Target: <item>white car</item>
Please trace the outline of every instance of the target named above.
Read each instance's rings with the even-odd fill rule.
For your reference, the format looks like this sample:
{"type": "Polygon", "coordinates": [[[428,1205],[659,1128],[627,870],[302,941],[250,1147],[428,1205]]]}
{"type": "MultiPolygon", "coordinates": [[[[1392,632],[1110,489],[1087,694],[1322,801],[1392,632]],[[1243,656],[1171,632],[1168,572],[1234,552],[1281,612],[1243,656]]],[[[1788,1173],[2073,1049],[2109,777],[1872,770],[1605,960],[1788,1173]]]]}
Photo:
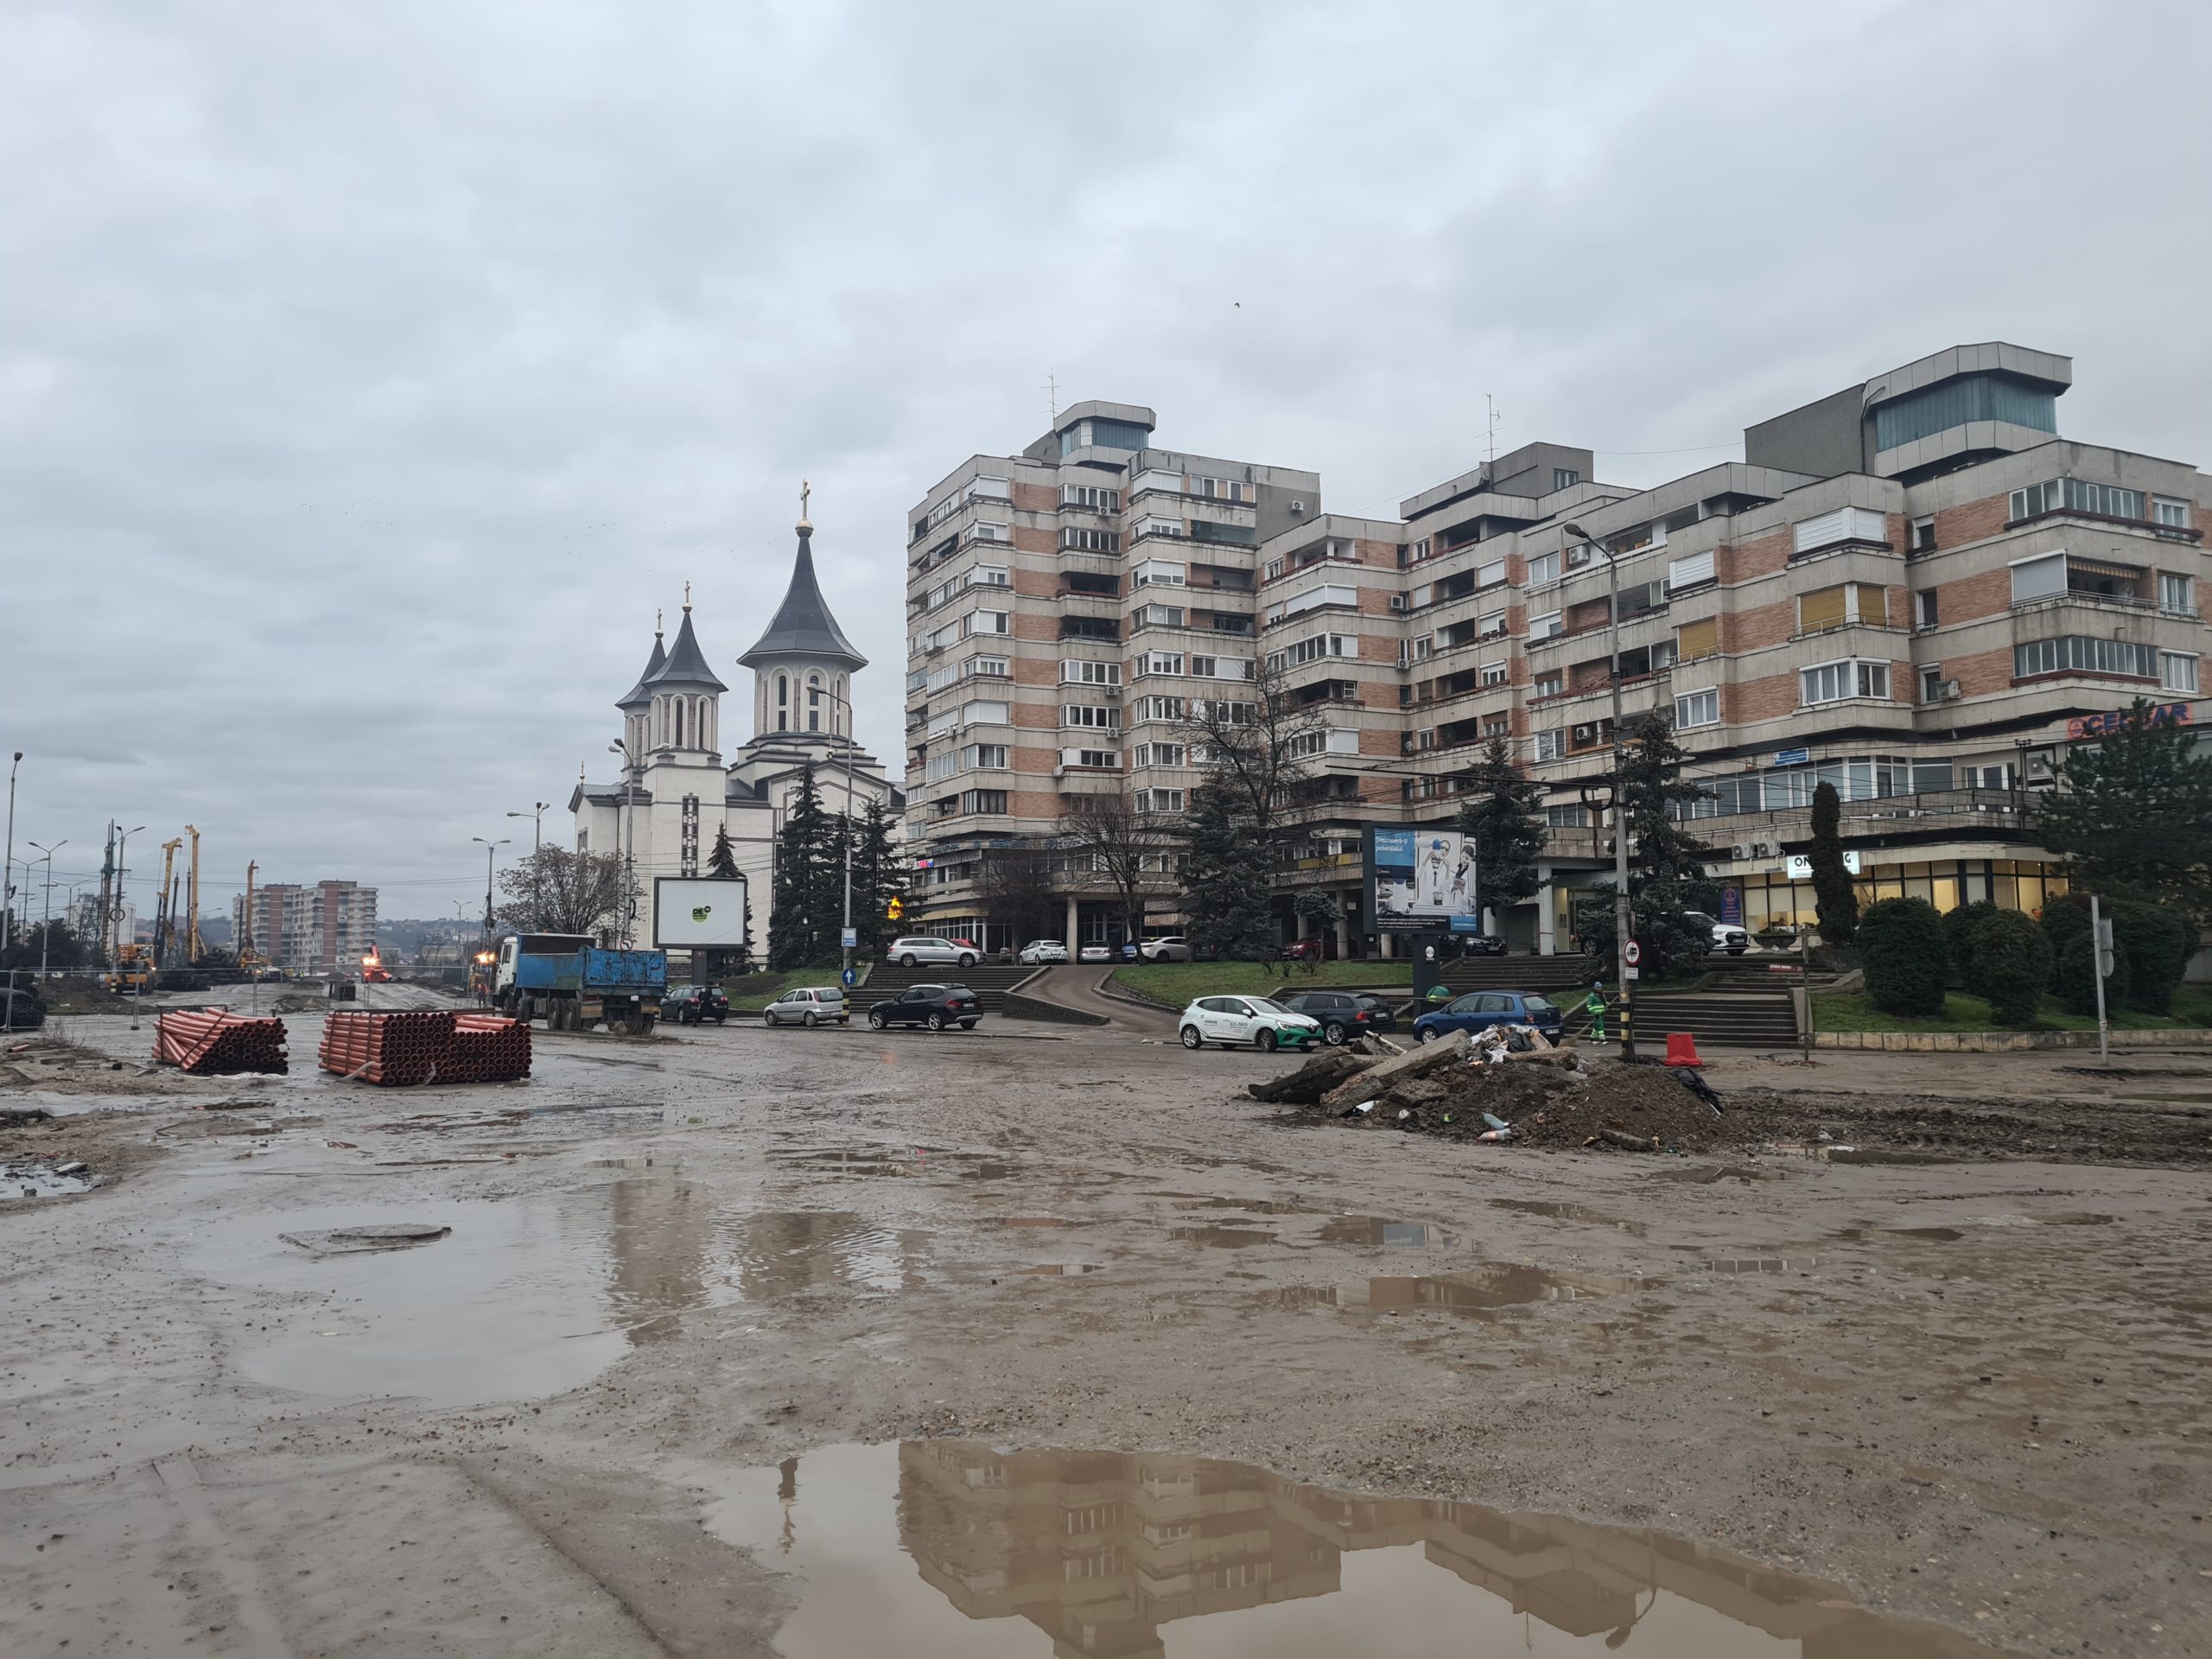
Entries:
{"type": "Polygon", "coordinates": [[[1226,1046],[1249,1043],[1263,1052],[1271,1052],[1286,1044],[1303,1048],[1321,1041],[1321,1022],[1294,1011],[1270,999],[1253,996],[1209,996],[1198,998],[1186,1006],[1179,1019],[1179,1038],[1185,1049],[1197,1050],[1210,1042],[1226,1046]]]}
{"type": "Polygon", "coordinates": [[[935,937],[916,936],[894,939],[887,954],[887,961],[910,967],[921,963],[946,963],[965,968],[975,966],[979,959],[976,950],[953,940],[935,937]]]}
{"type": "Polygon", "coordinates": [[[1695,911],[1684,911],[1682,918],[1693,926],[1709,930],[1711,952],[1743,955],[1749,947],[1749,936],[1744,928],[1720,922],[1707,913],[1695,911]]]}
{"type": "Polygon", "coordinates": [[[1021,963],[1033,965],[1054,963],[1065,963],[1071,959],[1066,947],[1063,942],[1054,939],[1038,939],[1027,944],[1018,954],[1018,959],[1021,963]]]}
{"type": "Polygon", "coordinates": [[[825,1024],[849,1025],[849,1017],[842,988],[835,986],[789,988],[763,1009],[763,1026],[793,1024],[811,1027],[825,1024]]]}
{"type": "Polygon", "coordinates": [[[1078,960],[1084,963],[1109,963],[1116,959],[1114,947],[1102,944],[1092,944],[1081,946],[1078,951],[1078,960]]]}
{"type": "Polygon", "coordinates": [[[1185,962],[1192,959],[1188,940],[1181,936],[1172,936],[1143,940],[1139,946],[1139,954],[1145,961],[1185,962]]]}

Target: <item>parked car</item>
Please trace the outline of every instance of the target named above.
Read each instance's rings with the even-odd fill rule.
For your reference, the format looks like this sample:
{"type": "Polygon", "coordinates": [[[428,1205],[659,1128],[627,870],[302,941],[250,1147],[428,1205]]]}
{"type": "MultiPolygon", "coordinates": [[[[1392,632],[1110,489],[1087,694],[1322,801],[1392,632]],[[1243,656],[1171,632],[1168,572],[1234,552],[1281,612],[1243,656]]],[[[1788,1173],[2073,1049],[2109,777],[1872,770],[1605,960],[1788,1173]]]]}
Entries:
{"type": "Polygon", "coordinates": [[[686,984],[671,988],[661,998],[661,1019],[668,1023],[696,1025],[710,1020],[719,1026],[726,1021],[729,1010],[728,996],[718,986],[686,984]]]}
{"type": "Polygon", "coordinates": [[[1019,961],[1025,964],[1064,963],[1070,961],[1069,952],[1064,942],[1055,939],[1040,939],[1032,941],[1022,947],[1018,955],[1019,961]]]}
{"type": "Polygon", "coordinates": [[[1179,1021],[1180,1039],[1185,1049],[1197,1050],[1210,1041],[1227,1047],[1249,1043],[1267,1052],[1285,1046],[1304,1048],[1322,1039],[1321,1021],[1266,998],[1249,996],[1211,996],[1196,999],[1184,1009],[1179,1021]]]}
{"type": "Polygon", "coordinates": [[[1282,999],[1282,1007],[1319,1021],[1324,1042],[1334,1046],[1366,1032],[1395,1030],[1395,1018],[1389,1004],[1382,998],[1362,993],[1313,991],[1300,993],[1282,999]]]}
{"type": "Polygon", "coordinates": [[[1078,951],[1078,961],[1084,963],[1109,963],[1115,960],[1115,951],[1112,946],[1103,944],[1092,944],[1081,946],[1078,951]]]}
{"type": "Polygon", "coordinates": [[[842,989],[836,986],[789,988],[762,1010],[764,1027],[793,1024],[811,1027],[825,1024],[848,1025],[850,1017],[842,989]]]}
{"type": "Polygon", "coordinates": [[[35,988],[25,986],[10,988],[0,984],[0,1021],[7,1029],[18,1032],[37,1029],[44,1024],[47,1010],[35,988]]]}
{"type": "Polygon", "coordinates": [[[1281,954],[1286,960],[1305,963],[1317,963],[1323,959],[1323,944],[1318,939],[1309,939],[1290,941],[1282,946],[1281,954]]]}
{"type": "Polygon", "coordinates": [[[1751,942],[1747,931],[1741,927],[1722,923],[1707,913],[1695,911],[1684,911],[1682,919],[1693,927],[1707,930],[1711,942],[1709,950],[1735,955],[1745,954],[1751,942]]]}
{"type": "Polygon", "coordinates": [[[1413,1023],[1415,1042],[1426,1042],[1459,1030],[1475,1033],[1497,1024],[1524,1024],[1533,1027],[1555,1043],[1563,1036],[1563,1015],[1560,1007],[1541,994],[1510,991],[1482,991],[1465,994],[1444,1007],[1420,1015],[1413,1023]]]}
{"type": "Polygon", "coordinates": [[[963,1029],[974,1029],[982,1013],[976,994],[964,985],[918,984],[908,987],[897,999],[874,1004],[867,1014],[870,1027],[880,1031],[893,1025],[923,1025],[934,1033],[957,1022],[963,1029]]]}
{"type": "Polygon", "coordinates": [[[1139,954],[1145,961],[1166,961],[1185,962],[1192,959],[1188,940],[1179,936],[1170,936],[1145,940],[1139,945],[1139,954]]]}
{"type": "Polygon", "coordinates": [[[888,950],[886,960],[909,967],[922,963],[949,963],[965,968],[976,965],[979,956],[974,946],[944,938],[916,936],[894,939],[888,950]]]}
{"type": "Polygon", "coordinates": [[[1465,934],[1452,936],[1461,957],[1503,957],[1508,954],[1508,945],[1502,938],[1483,934],[1465,934]]]}

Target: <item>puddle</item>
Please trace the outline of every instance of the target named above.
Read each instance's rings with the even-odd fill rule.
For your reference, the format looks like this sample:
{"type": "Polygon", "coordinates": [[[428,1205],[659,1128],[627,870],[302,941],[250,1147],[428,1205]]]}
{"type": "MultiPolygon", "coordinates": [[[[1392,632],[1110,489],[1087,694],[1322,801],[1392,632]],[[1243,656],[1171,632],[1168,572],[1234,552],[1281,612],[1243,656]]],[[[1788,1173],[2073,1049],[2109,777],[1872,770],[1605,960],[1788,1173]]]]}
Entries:
{"type": "Polygon", "coordinates": [[[1835,1163],[1853,1165],[1926,1166],[1953,1164],[1962,1160],[1955,1155],[1893,1148],[1826,1146],[1809,1149],[1806,1154],[1835,1163]]]}
{"type": "Polygon", "coordinates": [[[1857,1227],[1840,1230],[1835,1236],[1840,1238],[1857,1242],[1877,1241],[1885,1236],[1894,1236],[1947,1243],[1959,1241],[1967,1236],[1961,1230],[1940,1226],[1921,1227],[1857,1227]]]}
{"type": "Polygon", "coordinates": [[[1173,1229],[1171,1236],[1176,1239],[1208,1247],[1236,1249],[1274,1243],[1276,1236],[1271,1232],[1224,1226],[1201,1226],[1173,1229]]]}
{"type": "Polygon", "coordinates": [[[1054,1263],[1038,1265],[1017,1270],[1019,1276],[1078,1276],[1103,1270],[1101,1264],[1065,1264],[1054,1263]]]}
{"type": "Polygon", "coordinates": [[[1432,1499],[1353,1495],[1299,1484],[1246,1464],[1144,1454],[1056,1451],[1001,1452],[970,1442],[932,1441],[827,1447],[761,1470],[695,1471],[691,1478],[712,1494],[702,1519],[713,1535],[788,1573],[798,1603],[773,1637],[785,1659],[895,1653],[910,1659],[1042,1659],[1145,1655],[1186,1659],[1337,1659],[1347,1654],[1405,1659],[1442,1654],[1621,1652],[1644,1659],[1960,1659],[1995,1652],[1948,1630],[1869,1613],[1835,1585],[1757,1565],[1719,1548],[1652,1531],[1580,1523],[1432,1499]]]}
{"type": "Polygon", "coordinates": [[[1815,1253],[1784,1255],[1707,1259],[1696,1264],[1707,1271],[1732,1275],[1776,1274],[1811,1271],[1820,1267],[1822,1258],[1815,1253]]]}
{"type": "Polygon", "coordinates": [[[1262,1300],[1285,1308],[1300,1309],[1319,1306],[1333,1307],[1338,1305],[1338,1292],[1335,1286],[1287,1287],[1276,1287],[1262,1293],[1262,1300]]]}
{"type": "Polygon", "coordinates": [[[1503,1307],[1592,1298],[1662,1287],[1665,1281],[1557,1271],[1509,1262],[1446,1275],[1412,1277],[1370,1277],[1368,1281],[1368,1306],[1376,1309],[1434,1308],[1458,1313],[1480,1313],[1503,1307]]]}
{"type": "Polygon", "coordinates": [[[99,1178],[81,1163],[66,1163],[57,1167],[42,1162],[0,1165],[0,1203],[77,1195],[90,1192],[99,1183],[99,1178]]]}
{"type": "Polygon", "coordinates": [[[1336,1217],[1320,1228],[1319,1236],[1323,1242],[1374,1247],[1425,1248],[1433,1242],[1440,1244],[1450,1242],[1442,1230],[1427,1224],[1390,1220],[1381,1217],[1351,1216],[1336,1217]]]}
{"type": "Polygon", "coordinates": [[[648,1156],[596,1158],[589,1160],[589,1167],[631,1170],[652,1168],[656,1166],[656,1159],[648,1156]]]}
{"type": "Polygon", "coordinates": [[[315,1394],[413,1395],[445,1406],[538,1397],[583,1385],[629,1350],[677,1335],[688,1316],[740,1301],[766,1302],[835,1287],[893,1291],[920,1284],[928,1234],[887,1229],[846,1212],[738,1214],[718,1211],[711,1189],[658,1174],[561,1192],[490,1201],[274,1207],[209,1225],[188,1262],[194,1274],[288,1297],[268,1321],[282,1335],[239,1356],[238,1365],[253,1382],[315,1394]],[[309,1253],[335,1232],[359,1232],[382,1223],[451,1230],[423,1248],[340,1248],[338,1254],[309,1253]]]}
{"type": "MultiPolygon", "coordinates": [[[[1516,1212],[1610,1228],[1643,1237],[1648,1230],[1643,1224],[1624,1221],[1591,1211],[1586,1207],[1577,1204],[1523,1199],[1503,1198],[1490,1200],[1492,1207],[1516,1212]]],[[[1716,1180],[1721,1172],[1715,1171],[1716,1180]]]]}
{"type": "Polygon", "coordinates": [[[2062,1225],[2097,1225],[2112,1224],[2116,1217],[2105,1213],[2075,1211],[2033,1215],[2030,1219],[2037,1224],[2062,1225]]]}
{"type": "Polygon", "coordinates": [[[1788,1179],[1783,1170],[1753,1165],[1710,1166],[1700,1165],[1662,1169],[1649,1178],[1667,1182],[1698,1185],[1713,1185],[1724,1179],[1737,1179],[1747,1182],[1764,1180],[1779,1181],[1788,1179]]]}
{"type": "Polygon", "coordinates": [[[418,1223],[353,1224],[324,1230],[280,1233],[278,1236],[284,1242],[316,1256],[410,1249],[450,1236],[451,1226],[418,1223]]]}

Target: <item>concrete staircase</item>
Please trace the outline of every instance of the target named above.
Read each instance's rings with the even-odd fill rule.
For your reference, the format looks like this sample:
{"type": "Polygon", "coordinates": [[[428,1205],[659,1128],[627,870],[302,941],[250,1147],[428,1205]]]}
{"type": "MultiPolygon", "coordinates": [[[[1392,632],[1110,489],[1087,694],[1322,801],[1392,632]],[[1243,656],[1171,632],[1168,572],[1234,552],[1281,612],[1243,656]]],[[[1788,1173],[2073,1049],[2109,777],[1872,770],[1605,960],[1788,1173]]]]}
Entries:
{"type": "MultiPolygon", "coordinates": [[[[1786,989],[1761,989],[1651,992],[1637,996],[1636,1029],[1639,1049],[1662,1052],[1667,1033],[1688,1032],[1701,1047],[1753,1047],[1783,1051],[1796,1046],[1798,1036],[1792,999],[1786,989]]],[[[1565,1003],[1567,1031],[1573,1035],[1586,1031],[1590,1023],[1577,998],[1565,1003]]],[[[1618,1036],[1618,1010],[1610,1010],[1606,1020],[1609,1037],[1618,1036]]]]}
{"type": "Polygon", "coordinates": [[[986,1013],[1003,1012],[1006,991],[1039,972],[1035,966],[982,962],[967,969],[944,963],[918,963],[911,969],[894,963],[875,962],[865,982],[849,995],[849,1000],[856,1021],[864,1018],[868,1007],[877,1001],[893,1000],[912,984],[964,984],[976,992],[986,1013]]]}

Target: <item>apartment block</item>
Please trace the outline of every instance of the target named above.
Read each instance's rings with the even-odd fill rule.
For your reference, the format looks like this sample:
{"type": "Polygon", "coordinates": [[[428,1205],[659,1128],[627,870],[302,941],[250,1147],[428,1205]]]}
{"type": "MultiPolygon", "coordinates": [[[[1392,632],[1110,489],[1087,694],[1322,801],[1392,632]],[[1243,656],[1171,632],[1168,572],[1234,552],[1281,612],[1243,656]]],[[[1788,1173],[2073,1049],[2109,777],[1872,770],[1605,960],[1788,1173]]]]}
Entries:
{"type": "MultiPolygon", "coordinates": [[[[1672,721],[1704,796],[1686,808],[1712,845],[1730,911],[1751,926],[1812,918],[1803,862],[1815,785],[1836,785],[1866,897],[1923,895],[1943,908],[1979,898],[2033,911],[2063,884],[2049,855],[2026,840],[2026,807],[2064,751],[2142,696],[2193,721],[2205,642],[2203,531],[2212,484],[2195,465],[2061,437],[2056,409],[2073,377],[2068,358],[1997,342],[1941,351],[1745,429],[1744,457],[1642,490],[1599,481],[1590,449],[1536,442],[1406,499],[1395,520],[1321,513],[1315,475],[1255,467],[1254,547],[1222,556],[1251,577],[1249,646],[1280,670],[1289,696],[1322,715],[1310,766],[1320,784],[1291,880],[1334,892],[1346,912],[1338,949],[1388,948],[1363,910],[1359,843],[1368,825],[1446,823],[1486,744],[1501,737],[1545,790],[1550,836],[1541,894],[1489,924],[1521,944],[1567,949],[1576,898],[1611,865],[1601,785],[1611,765],[1616,689],[1624,725],[1656,710],[1672,721]]],[[[1195,486],[1230,465],[1089,446],[1077,465],[1103,475],[1182,473],[1179,491],[1152,490],[1135,516],[1104,486],[1122,519],[1081,563],[1111,637],[1076,653],[1061,639],[1022,672],[1043,679],[1052,654],[1090,659],[1131,698],[1188,695],[1197,558],[1167,559],[1186,585],[1180,606],[1157,610],[1161,535],[1128,532],[1212,499],[1195,486]],[[1157,618],[1178,617],[1172,648],[1157,618]]],[[[1170,810],[1196,776],[1161,767],[1173,703],[1124,704],[1126,743],[1095,766],[1033,768],[1018,811],[971,821],[957,872],[1000,838],[1042,836],[1074,789],[1119,787],[1170,810]]],[[[1009,492],[1077,489],[1069,461],[1049,462],[1057,432],[1014,466],[977,461],[931,492],[918,525],[988,476],[1009,492]]],[[[1075,548],[1036,528],[1029,582],[1071,590],[1075,548]]],[[[957,874],[927,913],[982,921],[957,874]]],[[[918,528],[956,579],[978,561],[918,528]]],[[[931,698],[918,731],[963,715],[931,698]]],[[[1149,411],[1121,410],[1118,419],[1150,443],[1149,411]]],[[[1084,909],[1085,937],[1110,937],[1111,917],[1084,909]]],[[[930,696],[931,659],[917,654],[915,696],[930,696]]],[[[1063,623],[1090,608],[1062,597],[1063,623]]],[[[1193,518],[1175,546],[1196,549],[1193,518]]]]}
{"type": "Polygon", "coordinates": [[[357,971],[362,957],[373,953],[376,945],[378,890],[347,880],[327,880],[310,885],[272,883],[254,889],[250,927],[245,914],[246,902],[243,893],[232,900],[232,930],[241,954],[250,949],[264,959],[295,972],[357,971]]]}

